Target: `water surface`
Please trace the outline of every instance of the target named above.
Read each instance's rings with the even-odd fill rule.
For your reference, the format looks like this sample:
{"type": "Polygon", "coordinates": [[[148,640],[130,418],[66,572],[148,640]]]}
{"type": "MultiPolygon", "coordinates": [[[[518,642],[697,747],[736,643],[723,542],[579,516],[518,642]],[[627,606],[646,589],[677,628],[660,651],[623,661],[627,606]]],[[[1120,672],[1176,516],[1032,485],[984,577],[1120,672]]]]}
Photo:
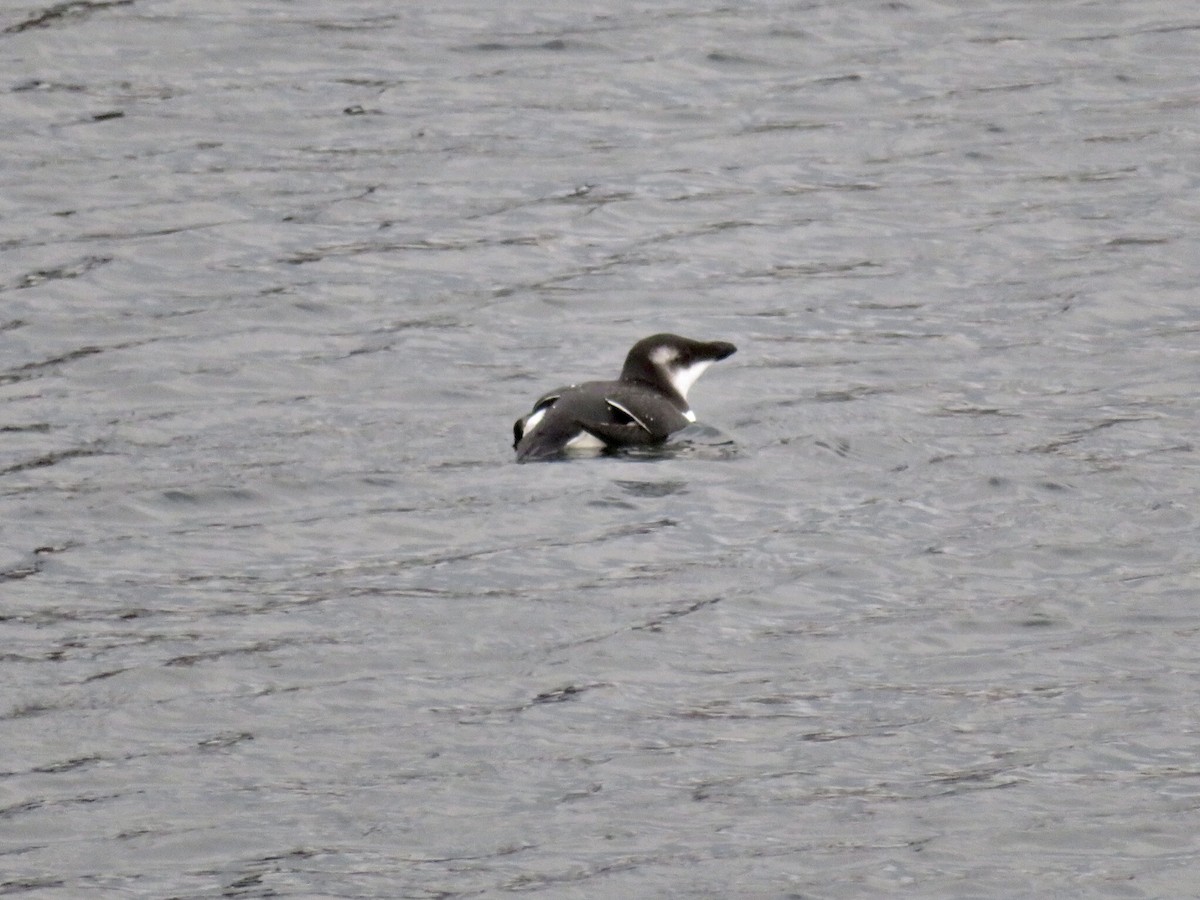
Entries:
{"type": "Polygon", "coordinates": [[[300,2],[216,5],[185,0],[9,5],[0,22],[0,710],[0,892],[31,897],[801,897],[1181,897],[1200,893],[1198,430],[1200,164],[1195,66],[1200,14],[1170,2],[789,3],[573,6],[300,2]],[[736,439],[736,450],[515,465],[510,424],[548,387],[615,374],[634,340],[664,329],[740,346],[691,392],[701,420],[736,439]]]}

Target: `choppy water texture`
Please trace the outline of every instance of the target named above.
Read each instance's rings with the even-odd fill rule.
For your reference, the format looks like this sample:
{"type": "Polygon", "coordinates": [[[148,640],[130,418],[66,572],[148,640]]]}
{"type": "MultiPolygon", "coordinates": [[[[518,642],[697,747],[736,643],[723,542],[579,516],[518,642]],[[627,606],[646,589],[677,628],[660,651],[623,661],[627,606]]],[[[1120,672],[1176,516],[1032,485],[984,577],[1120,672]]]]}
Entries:
{"type": "Polygon", "coordinates": [[[0,893],[40,897],[471,897],[529,893],[558,898],[1179,897],[1200,894],[1200,399],[1200,152],[1200,9],[1175,2],[812,2],[596,4],[89,0],[5,5],[0,27],[0,893]],[[510,424],[540,392],[570,380],[613,377],[633,340],[662,329],[740,345],[692,391],[701,420],[736,437],[737,450],[516,465],[510,424]]]}

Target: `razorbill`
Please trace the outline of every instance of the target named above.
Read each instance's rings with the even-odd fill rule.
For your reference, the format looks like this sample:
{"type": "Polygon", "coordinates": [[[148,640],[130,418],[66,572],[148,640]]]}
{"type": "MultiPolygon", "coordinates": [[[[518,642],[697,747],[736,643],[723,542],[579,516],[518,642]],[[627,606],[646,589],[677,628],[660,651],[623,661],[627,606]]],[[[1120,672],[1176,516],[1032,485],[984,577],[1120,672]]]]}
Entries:
{"type": "Polygon", "coordinates": [[[616,448],[662,444],[668,437],[696,420],[687,400],[688,390],[711,363],[725,359],[737,351],[733,344],[724,341],[702,342],[670,334],[657,334],[638,341],[629,352],[617,381],[596,381],[560,388],[543,395],[535,402],[530,413],[514,422],[514,446],[518,462],[550,458],[569,448],[616,448]]]}

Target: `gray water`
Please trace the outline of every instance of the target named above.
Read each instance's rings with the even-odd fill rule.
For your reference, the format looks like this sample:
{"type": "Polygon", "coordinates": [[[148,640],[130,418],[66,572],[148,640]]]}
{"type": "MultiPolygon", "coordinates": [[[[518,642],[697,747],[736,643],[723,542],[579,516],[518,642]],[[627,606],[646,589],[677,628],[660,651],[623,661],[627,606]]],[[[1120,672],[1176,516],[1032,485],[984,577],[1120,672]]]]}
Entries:
{"type": "Polygon", "coordinates": [[[1200,313],[1200,10],[1171,0],[588,4],[99,0],[43,6],[10,0],[0,14],[0,894],[36,897],[482,897],[530,894],[557,898],[1184,897],[1200,895],[1200,313]],[[692,389],[693,408],[736,446],[524,466],[512,461],[511,423],[541,391],[571,380],[613,377],[633,340],[663,330],[739,344],[692,389]]]}

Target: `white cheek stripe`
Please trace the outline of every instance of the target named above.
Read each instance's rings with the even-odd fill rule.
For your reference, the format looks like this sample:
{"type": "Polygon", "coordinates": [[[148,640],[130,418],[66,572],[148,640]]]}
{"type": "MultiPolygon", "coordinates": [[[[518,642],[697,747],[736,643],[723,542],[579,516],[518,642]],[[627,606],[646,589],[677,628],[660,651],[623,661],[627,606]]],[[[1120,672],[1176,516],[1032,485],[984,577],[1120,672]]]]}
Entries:
{"type": "Polygon", "coordinates": [[[650,359],[653,364],[659,367],[666,367],[671,363],[678,358],[678,351],[671,347],[666,345],[657,347],[650,353],[650,359]]]}
{"type": "Polygon", "coordinates": [[[696,422],[696,416],[694,412],[690,409],[689,409],[683,413],[684,416],[689,422],[694,423],[696,422]]]}
{"type": "Polygon", "coordinates": [[[531,414],[526,420],[523,429],[524,433],[527,434],[532,431],[545,415],[546,411],[549,407],[546,407],[531,414]]]}

